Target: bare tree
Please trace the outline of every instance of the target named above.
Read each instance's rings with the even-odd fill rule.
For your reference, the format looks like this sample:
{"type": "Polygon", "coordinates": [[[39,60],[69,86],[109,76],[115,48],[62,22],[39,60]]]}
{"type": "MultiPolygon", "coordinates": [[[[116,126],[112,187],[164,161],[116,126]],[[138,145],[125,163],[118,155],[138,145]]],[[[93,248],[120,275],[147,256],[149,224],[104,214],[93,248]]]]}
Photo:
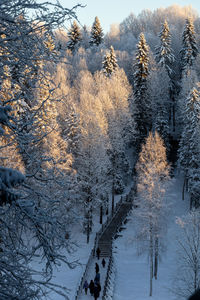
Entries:
{"type": "Polygon", "coordinates": [[[185,299],[189,297],[190,295],[198,290],[200,285],[200,214],[199,210],[195,211],[192,211],[187,215],[181,218],[177,218],[177,223],[180,227],[181,232],[180,233],[177,240],[177,274],[178,274],[175,278],[174,292],[181,298],[185,299]]]}
{"type": "Polygon", "coordinates": [[[52,152],[48,154],[45,145],[45,138],[51,138],[61,149],[61,139],[58,134],[55,139],[55,125],[51,128],[44,123],[49,111],[53,87],[47,83],[43,85],[48,93],[44,93],[41,100],[36,91],[42,91],[41,78],[45,78],[45,66],[49,60],[54,62],[57,58],[53,38],[53,30],[67,20],[76,17],[74,9],[65,9],[59,3],[53,4],[51,2],[39,3],[33,0],[12,0],[8,2],[1,1],[0,6],[0,60],[1,64],[0,77],[1,90],[0,94],[0,110],[1,134],[0,149],[7,150],[7,157],[1,157],[1,161],[4,160],[4,166],[0,168],[0,195],[1,199],[0,212],[0,267],[1,271],[0,278],[0,298],[5,300],[12,299],[39,299],[51,289],[61,294],[67,300],[67,289],[51,283],[53,265],[61,261],[65,262],[69,267],[73,267],[67,256],[74,248],[70,238],[65,238],[71,221],[68,212],[68,203],[62,201],[64,194],[60,195],[57,189],[61,182],[61,178],[68,179],[67,174],[68,170],[63,171],[63,162],[55,160],[56,154],[52,152]],[[16,165],[9,166],[9,150],[12,146],[16,153],[15,159],[16,165]],[[41,259],[42,263],[41,269],[32,267],[32,263],[36,257],[41,259]],[[23,166],[25,171],[25,176],[13,168],[23,166]],[[67,249],[67,255],[61,255],[61,249],[67,249]],[[40,150],[46,150],[46,154],[41,154],[40,150]],[[54,194],[49,192],[53,185],[54,194]],[[47,115],[40,117],[45,110],[47,115]],[[54,130],[54,136],[50,135],[54,130]]]}

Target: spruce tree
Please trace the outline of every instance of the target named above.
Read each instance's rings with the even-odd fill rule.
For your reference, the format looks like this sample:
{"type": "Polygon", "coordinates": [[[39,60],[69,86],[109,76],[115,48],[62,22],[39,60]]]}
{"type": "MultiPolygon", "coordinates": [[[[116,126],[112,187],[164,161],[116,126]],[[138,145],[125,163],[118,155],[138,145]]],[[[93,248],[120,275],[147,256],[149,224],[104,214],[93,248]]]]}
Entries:
{"type": "Polygon", "coordinates": [[[136,124],[136,128],[138,132],[139,136],[139,143],[143,141],[146,136],[151,128],[151,107],[150,98],[148,94],[148,88],[149,64],[149,48],[146,42],[145,37],[143,33],[140,33],[139,41],[137,45],[137,49],[135,55],[134,71],[133,80],[134,95],[135,109],[134,116],[136,124]]]}
{"type": "Polygon", "coordinates": [[[103,66],[103,71],[107,77],[110,77],[115,70],[116,70],[118,65],[117,66],[117,61],[113,46],[110,47],[110,52],[108,53],[106,53],[105,57],[104,55],[103,66]]]}
{"type": "Polygon", "coordinates": [[[191,197],[191,201],[190,205],[195,204],[195,206],[199,205],[198,197],[200,193],[199,182],[199,178],[200,174],[199,170],[200,164],[200,151],[199,142],[200,118],[199,114],[200,110],[200,95],[199,91],[195,88],[193,88],[188,98],[187,98],[184,115],[185,122],[184,123],[184,129],[181,138],[180,142],[179,155],[179,162],[184,172],[185,177],[183,191],[184,193],[184,188],[186,183],[190,184],[189,185],[189,189],[191,197]]]}
{"type": "Polygon", "coordinates": [[[192,21],[191,18],[187,18],[189,19],[186,19],[186,22],[182,37],[182,48],[180,52],[181,53],[182,71],[187,73],[189,69],[191,69],[193,65],[198,53],[197,42],[196,42],[194,26],[192,21]]]}
{"type": "Polygon", "coordinates": [[[155,57],[157,62],[159,66],[164,67],[167,72],[168,76],[169,74],[169,77],[172,72],[171,66],[175,59],[171,48],[171,37],[167,21],[165,19],[165,21],[162,26],[162,29],[159,35],[160,41],[159,47],[158,45],[156,48],[156,55],[155,57]]]}
{"type": "Polygon", "coordinates": [[[93,45],[99,46],[102,43],[103,39],[103,30],[102,30],[100,22],[97,16],[96,15],[91,31],[91,35],[90,44],[93,45]]]}
{"type": "Polygon", "coordinates": [[[68,36],[69,40],[67,46],[67,48],[71,50],[72,52],[72,54],[75,50],[78,43],[80,42],[81,38],[81,34],[80,29],[76,21],[74,21],[68,33],[68,36]]]}

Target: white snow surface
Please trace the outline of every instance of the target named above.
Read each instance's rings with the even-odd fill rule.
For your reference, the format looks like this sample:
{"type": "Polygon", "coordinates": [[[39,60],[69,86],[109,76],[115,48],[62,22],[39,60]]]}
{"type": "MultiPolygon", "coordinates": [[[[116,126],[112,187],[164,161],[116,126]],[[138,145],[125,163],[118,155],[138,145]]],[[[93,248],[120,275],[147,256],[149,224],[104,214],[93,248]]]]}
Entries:
{"type": "MultiPolygon", "coordinates": [[[[189,210],[189,201],[186,195],[184,202],[182,199],[182,178],[179,176],[174,178],[166,193],[165,200],[169,205],[170,207],[168,215],[168,230],[166,236],[166,250],[162,255],[158,268],[158,279],[153,281],[153,296],[149,298],[149,266],[147,254],[138,257],[136,244],[134,240],[134,219],[132,215],[129,216],[129,221],[126,225],[126,230],[121,231],[122,237],[117,238],[114,243],[114,260],[116,271],[113,300],[168,300],[178,300],[175,294],[171,292],[174,280],[174,275],[176,275],[177,245],[176,241],[179,234],[179,227],[176,223],[176,217],[180,217],[186,214],[189,210]]],[[[54,276],[54,281],[69,288],[69,299],[73,300],[82,275],[85,269],[85,265],[89,257],[90,252],[93,247],[95,232],[100,228],[97,224],[88,246],[85,242],[85,235],[83,235],[77,230],[74,235],[79,243],[79,248],[72,258],[76,259],[78,258],[82,266],[78,267],[73,270],[71,270],[65,266],[61,266],[59,269],[55,270],[54,276]]],[[[95,269],[95,264],[96,260],[94,260],[93,264],[89,270],[87,278],[88,282],[92,279],[94,279],[95,269]]],[[[102,296],[103,286],[102,282],[105,277],[104,271],[99,260],[102,289],[99,300],[102,296]]],[[[48,296],[48,300],[61,300],[64,298],[54,293],[48,296]]],[[[84,290],[81,299],[95,299],[90,296],[88,289],[88,295],[84,297],[84,290]]]]}
{"type": "Polygon", "coordinates": [[[166,250],[162,255],[158,268],[158,280],[153,279],[153,293],[152,297],[149,297],[149,266],[147,254],[140,256],[137,255],[137,250],[136,243],[134,240],[134,218],[130,215],[129,219],[131,219],[127,224],[127,229],[123,231],[123,236],[117,239],[114,244],[114,259],[117,270],[113,300],[158,300],[173,300],[177,299],[176,295],[171,291],[174,283],[174,277],[177,271],[176,267],[177,255],[177,243],[176,243],[180,228],[176,223],[176,217],[185,215],[189,210],[189,200],[186,198],[183,202],[182,197],[182,181],[179,177],[173,179],[171,184],[168,189],[165,196],[165,200],[170,206],[168,217],[168,230],[165,238],[166,244],[166,250]]]}

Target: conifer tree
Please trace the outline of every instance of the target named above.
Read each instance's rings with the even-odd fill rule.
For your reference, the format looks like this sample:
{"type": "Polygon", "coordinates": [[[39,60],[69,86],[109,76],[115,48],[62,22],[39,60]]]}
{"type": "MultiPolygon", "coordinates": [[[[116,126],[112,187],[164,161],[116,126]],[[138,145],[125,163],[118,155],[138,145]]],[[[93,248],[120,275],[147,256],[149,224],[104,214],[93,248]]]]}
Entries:
{"type": "MultiPolygon", "coordinates": [[[[197,206],[199,205],[199,193],[200,195],[199,180],[200,150],[199,143],[200,139],[199,135],[200,125],[200,118],[199,114],[200,108],[200,95],[199,91],[195,88],[193,88],[188,98],[186,103],[184,115],[185,119],[184,125],[184,129],[181,136],[179,152],[179,161],[182,168],[184,172],[185,178],[184,182],[183,191],[184,191],[185,185],[188,182],[190,194],[191,195],[190,202],[190,206],[194,205],[197,206]]],[[[185,196],[183,192],[183,197],[185,196]]]]}
{"type": "Polygon", "coordinates": [[[103,71],[107,77],[110,77],[115,70],[116,70],[118,65],[117,66],[117,61],[113,46],[110,47],[110,52],[108,53],[106,53],[105,57],[104,55],[103,66],[103,71]]]}
{"type": "Polygon", "coordinates": [[[67,48],[69,49],[73,52],[72,53],[75,51],[76,47],[80,41],[81,39],[81,34],[80,29],[76,21],[74,21],[68,33],[69,43],[68,41],[67,48]]]}
{"type": "Polygon", "coordinates": [[[171,37],[167,21],[165,19],[165,21],[162,26],[162,29],[159,35],[160,41],[159,47],[158,45],[156,48],[156,60],[158,64],[160,67],[164,67],[167,72],[168,76],[169,74],[169,77],[172,72],[171,66],[175,59],[171,48],[171,37]]]}
{"type": "Polygon", "coordinates": [[[193,23],[191,18],[187,18],[186,21],[185,27],[182,36],[182,48],[180,52],[181,53],[182,71],[187,73],[189,69],[191,69],[193,65],[198,53],[198,49],[195,35],[195,31],[193,23]]]}
{"type": "Polygon", "coordinates": [[[102,43],[103,39],[103,30],[102,30],[100,22],[97,16],[96,15],[91,31],[91,35],[90,44],[93,45],[99,46],[102,43]]]}
{"type": "Polygon", "coordinates": [[[143,33],[140,33],[139,41],[137,45],[137,49],[135,55],[134,71],[133,80],[134,95],[135,109],[134,116],[136,124],[136,129],[139,135],[139,143],[147,136],[148,132],[151,128],[151,107],[150,98],[148,95],[148,90],[147,85],[149,73],[149,48],[146,42],[145,37],[143,33]]]}

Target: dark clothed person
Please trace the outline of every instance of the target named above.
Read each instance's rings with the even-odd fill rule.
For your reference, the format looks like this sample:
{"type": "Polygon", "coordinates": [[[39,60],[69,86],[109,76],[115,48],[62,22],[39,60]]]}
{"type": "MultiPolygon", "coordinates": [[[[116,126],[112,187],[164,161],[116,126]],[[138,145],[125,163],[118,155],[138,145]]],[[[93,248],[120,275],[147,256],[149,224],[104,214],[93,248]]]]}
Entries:
{"type": "Polygon", "coordinates": [[[96,251],[96,254],[99,261],[101,250],[100,252],[99,246],[96,251]]]}
{"type": "Polygon", "coordinates": [[[100,284],[95,284],[94,289],[94,299],[97,300],[97,297],[98,299],[100,294],[101,288],[100,284]]]}
{"type": "Polygon", "coordinates": [[[100,282],[100,273],[96,273],[96,275],[94,281],[95,284],[99,284],[100,282]]]}
{"type": "Polygon", "coordinates": [[[97,262],[95,265],[95,269],[96,273],[99,273],[99,266],[97,262]]]}
{"type": "Polygon", "coordinates": [[[87,280],[85,280],[83,287],[85,289],[85,293],[87,296],[87,291],[89,286],[87,280]]]}
{"type": "Polygon", "coordinates": [[[194,294],[190,296],[188,300],[199,300],[200,298],[200,289],[198,290],[197,290],[194,294]]]}
{"type": "Polygon", "coordinates": [[[91,280],[89,286],[90,294],[93,295],[94,291],[94,282],[95,281],[91,280]]]}
{"type": "Polygon", "coordinates": [[[106,263],[104,257],[102,260],[102,265],[104,269],[106,263]]]}

